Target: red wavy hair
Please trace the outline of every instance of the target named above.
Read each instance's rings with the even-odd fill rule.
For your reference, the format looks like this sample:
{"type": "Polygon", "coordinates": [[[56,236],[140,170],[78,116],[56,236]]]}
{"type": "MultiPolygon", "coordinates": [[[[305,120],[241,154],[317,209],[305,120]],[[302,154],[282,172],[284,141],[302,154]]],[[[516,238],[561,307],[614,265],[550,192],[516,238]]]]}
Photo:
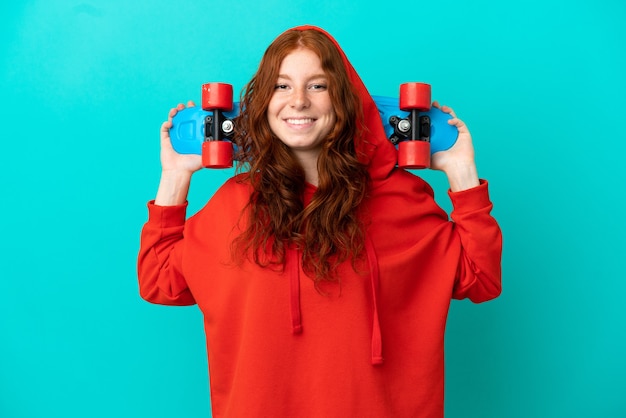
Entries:
{"type": "Polygon", "coordinates": [[[349,79],[339,51],[329,38],[315,30],[292,30],[282,34],[268,47],[254,76],[242,92],[240,116],[237,121],[235,139],[239,152],[239,170],[247,169],[242,181],[249,182],[253,189],[247,208],[247,225],[233,244],[238,254],[249,254],[257,264],[266,267],[271,265],[284,267],[286,250],[291,248],[301,250],[304,271],[317,282],[337,280],[334,271],[338,264],[348,259],[352,260],[354,269],[364,246],[364,231],[356,213],[366,194],[369,178],[366,167],[358,161],[355,138],[363,127],[363,121],[361,101],[349,79]],[[305,184],[304,171],[288,147],[275,136],[268,125],[267,110],[277,80],[281,63],[287,55],[298,48],[306,48],[317,54],[328,79],[328,91],[336,116],[336,124],[324,142],[318,160],[318,187],[309,204],[305,208],[302,200],[305,184]]]}

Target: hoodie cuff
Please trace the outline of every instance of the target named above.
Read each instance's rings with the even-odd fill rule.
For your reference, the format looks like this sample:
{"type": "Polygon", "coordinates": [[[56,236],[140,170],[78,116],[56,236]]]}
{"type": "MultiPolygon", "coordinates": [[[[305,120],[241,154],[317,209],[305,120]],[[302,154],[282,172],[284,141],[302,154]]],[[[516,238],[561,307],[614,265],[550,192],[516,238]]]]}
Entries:
{"type": "Polygon", "coordinates": [[[480,184],[473,188],[457,192],[448,191],[452,204],[456,212],[470,212],[474,210],[491,206],[492,204],[489,197],[488,187],[488,183],[485,179],[480,179],[480,184]]]}
{"type": "Polygon", "coordinates": [[[148,209],[148,222],[162,228],[167,227],[175,227],[184,225],[186,218],[186,211],[188,204],[186,201],[184,204],[172,206],[159,206],[154,204],[154,200],[150,200],[147,205],[148,209]]]}

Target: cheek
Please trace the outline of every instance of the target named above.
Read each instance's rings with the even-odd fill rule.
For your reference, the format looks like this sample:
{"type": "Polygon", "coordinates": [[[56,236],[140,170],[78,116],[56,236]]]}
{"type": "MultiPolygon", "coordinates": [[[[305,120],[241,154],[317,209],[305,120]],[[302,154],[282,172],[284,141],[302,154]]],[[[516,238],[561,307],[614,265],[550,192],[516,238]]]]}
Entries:
{"type": "Polygon", "coordinates": [[[273,107],[271,102],[267,109],[266,114],[267,127],[273,135],[278,135],[281,129],[280,119],[279,116],[279,112],[280,108],[275,105],[273,107]]]}
{"type": "Polygon", "coordinates": [[[334,125],[336,124],[337,120],[336,113],[334,112],[334,108],[331,107],[329,110],[329,124],[334,125]]]}
{"type": "Polygon", "coordinates": [[[270,102],[266,111],[266,120],[268,121],[270,129],[274,131],[277,124],[277,120],[280,109],[280,107],[278,103],[274,100],[270,100],[270,102]]]}
{"type": "Polygon", "coordinates": [[[277,101],[272,98],[269,103],[268,106],[266,113],[269,119],[270,118],[277,113],[277,107],[278,107],[276,102],[277,101]]]}
{"type": "Polygon", "coordinates": [[[330,116],[329,115],[330,120],[334,123],[336,121],[336,117],[335,108],[329,96],[326,103],[326,111],[330,116]]]}
{"type": "Polygon", "coordinates": [[[331,134],[335,129],[337,124],[336,123],[337,120],[334,112],[327,115],[325,125],[322,132],[323,136],[327,136],[331,134]]]}
{"type": "Polygon", "coordinates": [[[334,111],[334,107],[331,106],[327,113],[327,120],[325,132],[325,136],[330,134],[335,130],[337,123],[337,117],[335,112],[334,111]]]}

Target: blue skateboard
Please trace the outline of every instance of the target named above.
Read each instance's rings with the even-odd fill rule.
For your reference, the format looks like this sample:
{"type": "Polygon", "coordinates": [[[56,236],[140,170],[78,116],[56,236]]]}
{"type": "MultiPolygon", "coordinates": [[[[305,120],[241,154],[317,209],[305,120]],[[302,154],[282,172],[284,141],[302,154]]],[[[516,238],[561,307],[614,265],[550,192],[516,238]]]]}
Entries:
{"type": "MultiPolygon", "coordinates": [[[[458,136],[457,128],[447,123],[451,116],[436,108],[431,108],[430,85],[422,83],[407,83],[400,86],[400,98],[373,96],[379,111],[387,138],[398,148],[398,166],[405,168],[426,168],[430,166],[430,155],[436,152],[446,150],[453,146],[458,136]]],[[[232,86],[224,83],[211,83],[203,85],[201,106],[190,107],[178,112],[173,119],[173,125],[170,131],[171,142],[175,151],[181,154],[197,154],[203,156],[203,166],[211,168],[226,168],[232,166],[233,150],[232,138],[236,121],[239,111],[239,103],[232,101],[232,86]]]]}

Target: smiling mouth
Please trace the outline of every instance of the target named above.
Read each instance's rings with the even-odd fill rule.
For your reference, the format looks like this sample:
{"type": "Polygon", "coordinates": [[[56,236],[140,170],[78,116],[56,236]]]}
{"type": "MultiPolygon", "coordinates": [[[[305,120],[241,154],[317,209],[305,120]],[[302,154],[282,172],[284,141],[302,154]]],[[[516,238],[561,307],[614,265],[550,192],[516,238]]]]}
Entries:
{"type": "Polygon", "coordinates": [[[286,121],[285,122],[292,125],[304,125],[313,123],[316,120],[312,118],[288,118],[284,120],[286,121]]]}

